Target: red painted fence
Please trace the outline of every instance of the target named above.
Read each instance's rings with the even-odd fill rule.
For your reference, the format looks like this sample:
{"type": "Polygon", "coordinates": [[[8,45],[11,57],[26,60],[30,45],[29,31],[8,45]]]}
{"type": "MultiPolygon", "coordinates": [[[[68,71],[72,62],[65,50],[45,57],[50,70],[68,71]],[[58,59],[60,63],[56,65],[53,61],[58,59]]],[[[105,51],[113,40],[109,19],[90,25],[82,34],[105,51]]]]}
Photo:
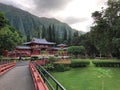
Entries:
{"type": "Polygon", "coordinates": [[[30,62],[29,66],[32,76],[34,82],[35,90],[49,90],[45,83],[44,82],[41,76],[38,72],[34,65],[30,62]]]}
{"type": "Polygon", "coordinates": [[[39,65],[44,65],[49,63],[49,61],[47,60],[36,60],[35,62],[39,65]]]}
{"type": "Polygon", "coordinates": [[[0,65],[0,76],[7,72],[8,71],[15,67],[16,63],[12,63],[14,62],[10,63],[0,65]]]}

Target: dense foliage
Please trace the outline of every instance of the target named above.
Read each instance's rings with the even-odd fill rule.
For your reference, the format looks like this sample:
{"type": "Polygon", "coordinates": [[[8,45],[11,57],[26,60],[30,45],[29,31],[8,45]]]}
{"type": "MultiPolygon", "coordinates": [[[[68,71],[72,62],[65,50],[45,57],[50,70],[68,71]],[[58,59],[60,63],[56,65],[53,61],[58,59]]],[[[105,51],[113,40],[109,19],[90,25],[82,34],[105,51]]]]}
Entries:
{"type": "Polygon", "coordinates": [[[22,42],[22,39],[18,32],[17,33],[16,29],[11,26],[10,25],[8,22],[8,21],[5,17],[3,13],[0,12],[0,56],[4,51],[5,50],[13,50],[16,46],[22,42]]]}
{"type": "Polygon", "coordinates": [[[71,62],[70,67],[75,68],[86,67],[91,63],[87,60],[71,60],[71,62]]]}
{"type": "Polygon", "coordinates": [[[76,57],[80,54],[84,54],[85,53],[85,49],[84,46],[70,46],[69,48],[68,46],[67,52],[70,54],[72,54],[76,56],[76,57]]]}
{"type": "Polygon", "coordinates": [[[102,61],[97,60],[99,61],[93,61],[93,64],[97,67],[120,67],[120,62],[118,61],[112,61],[106,60],[108,61],[103,60],[105,61],[100,60],[102,61]]]}
{"type": "Polygon", "coordinates": [[[86,49],[86,53],[88,56],[97,57],[95,56],[103,57],[103,56],[111,58],[114,57],[120,58],[120,0],[108,0],[107,5],[109,6],[105,9],[102,8],[102,11],[96,11],[93,13],[92,14],[93,20],[94,18],[94,23],[92,27],[91,25],[91,31],[86,34],[79,37],[76,37],[76,42],[74,39],[74,43],[71,44],[75,45],[73,44],[78,45],[83,45],[86,49]]]}

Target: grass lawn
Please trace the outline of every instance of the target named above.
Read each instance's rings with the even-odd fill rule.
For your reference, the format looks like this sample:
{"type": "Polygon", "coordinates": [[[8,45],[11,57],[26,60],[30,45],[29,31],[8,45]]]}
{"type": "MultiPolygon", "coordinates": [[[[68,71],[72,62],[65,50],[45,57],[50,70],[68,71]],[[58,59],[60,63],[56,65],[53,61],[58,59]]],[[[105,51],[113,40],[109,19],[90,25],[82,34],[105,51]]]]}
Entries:
{"type": "MultiPolygon", "coordinates": [[[[67,89],[65,90],[102,90],[102,78],[98,78],[99,75],[100,77],[100,73],[96,71],[99,70],[100,68],[96,67],[86,67],[84,68],[79,68],[71,69],[70,71],[60,72],[56,72],[52,73],[55,78],[67,89]]],[[[104,77],[104,90],[120,90],[120,68],[101,68],[103,70],[104,70],[108,71],[109,69],[109,73],[108,74],[112,77],[104,77]]]]}

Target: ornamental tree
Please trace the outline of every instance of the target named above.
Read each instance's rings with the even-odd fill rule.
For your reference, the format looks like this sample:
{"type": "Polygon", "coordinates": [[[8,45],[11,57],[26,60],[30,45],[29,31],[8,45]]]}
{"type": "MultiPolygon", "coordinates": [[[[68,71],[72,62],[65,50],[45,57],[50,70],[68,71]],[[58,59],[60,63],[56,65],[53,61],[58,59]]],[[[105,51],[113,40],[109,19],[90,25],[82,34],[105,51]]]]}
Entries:
{"type": "Polygon", "coordinates": [[[84,46],[70,46],[69,48],[68,46],[67,52],[70,54],[72,54],[76,56],[76,59],[79,54],[84,54],[85,53],[85,49],[84,46]]]}

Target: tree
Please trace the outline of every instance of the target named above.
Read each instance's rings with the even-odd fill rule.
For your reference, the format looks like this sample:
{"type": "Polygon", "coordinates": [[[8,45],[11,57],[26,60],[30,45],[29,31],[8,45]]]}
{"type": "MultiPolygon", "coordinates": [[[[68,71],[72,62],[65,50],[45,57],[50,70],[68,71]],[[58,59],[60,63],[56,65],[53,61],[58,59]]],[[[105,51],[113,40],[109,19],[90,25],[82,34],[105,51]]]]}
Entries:
{"type": "Polygon", "coordinates": [[[52,39],[53,35],[52,28],[52,25],[49,26],[47,32],[48,30],[47,35],[48,33],[47,38],[48,41],[53,41],[53,37],[52,39]]]}
{"type": "Polygon", "coordinates": [[[100,57],[102,56],[100,55],[107,53],[109,50],[110,52],[109,47],[111,46],[107,46],[111,44],[109,41],[110,41],[110,38],[108,38],[108,33],[107,32],[109,29],[109,27],[105,20],[101,18],[101,20],[100,18],[97,22],[97,25],[94,26],[90,29],[92,30],[90,34],[91,34],[91,39],[94,45],[97,49],[98,51],[99,49],[100,57]]]}
{"type": "Polygon", "coordinates": [[[7,22],[7,20],[4,15],[3,13],[2,16],[0,12],[0,18],[1,18],[5,20],[0,20],[0,23],[4,23],[0,25],[0,55],[2,55],[3,51],[6,50],[13,50],[16,46],[22,42],[22,38],[18,32],[17,33],[16,29],[9,25],[10,24],[5,22],[7,22]]]}
{"type": "Polygon", "coordinates": [[[108,0],[107,5],[109,6],[105,9],[102,9],[102,11],[94,11],[96,12],[92,13],[92,17],[93,17],[95,21],[93,26],[92,26],[90,34],[93,36],[92,39],[95,46],[99,51],[100,53],[100,57],[101,55],[102,53],[103,55],[113,57],[113,54],[115,50],[115,43],[112,42],[115,42],[115,38],[118,39],[120,38],[120,36],[118,36],[119,32],[120,32],[119,27],[120,29],[119,23],[120,25],[120,0],[108,0]]]}
{"type": "Polygon", "coordinates": [[[85,49],[84,46],[70,46],[69,48],[68,46],[67,52],[70,54],[72,54],[76,56],[76,59],[79,54],[84,54],[85,53],[85,49]]]}
{"type": "Polygon", "coordinates": [[[113,48],[114,52],[113,50],[113,55],[118,58],[120,58],[120,38],[113,38],[112,42],[113,44],[113,46],[114,50],[113,48]]]}
{"type": "Polygon", "coordinates": [[[66,40],[67,40],[67,35],[68,37],[67,32],[67,30],[65,28],[64,33],[63,39],[66,40]]]}
{"type": "Polygon", "coordinates": [[[5,27],[1,29],[0,32],[0,53],[1,55],[3,51],[6,50],[13,50],[16,46],[22,42],[22,39],[16,31],[12,32],[9,27],[5,27]]]}
{"type": "Polygon", "coordinates": [[[43,24],[42,31],[42,38],[45,38],[46,36],[46,29],[44,25],[43,24]]]}
{"type": "Polygon", "coordinates": [[[8,23],[8,21],[5,17],[4,13],[0,12],[0,28],[1,28],[5,27],[8,23]]]}
{"type": "Polygon", "coordinates": [[[55,29],[55,25],[53,23],[52,30],[52,42],[55,42],[55,36],[56,38],[55,29]]]}
{"type": "Polygon", "coordinates": [[[98,51],[93,42],[91,37],[93,37],[89,34],[91,33],[86,33],[85,35],[81,35],[79,39],[79,45],[81,45],[85,47],[85,54],[87,59],[88,56],[92,58],[96,57],[96,55],[98,52],[98,51]]]}
{"type": "Polygon", "coordinates": [[[74,33],[74,37],[78,37],[79,36],[79,32],[77,31],[75,32],[74,33]]]}

